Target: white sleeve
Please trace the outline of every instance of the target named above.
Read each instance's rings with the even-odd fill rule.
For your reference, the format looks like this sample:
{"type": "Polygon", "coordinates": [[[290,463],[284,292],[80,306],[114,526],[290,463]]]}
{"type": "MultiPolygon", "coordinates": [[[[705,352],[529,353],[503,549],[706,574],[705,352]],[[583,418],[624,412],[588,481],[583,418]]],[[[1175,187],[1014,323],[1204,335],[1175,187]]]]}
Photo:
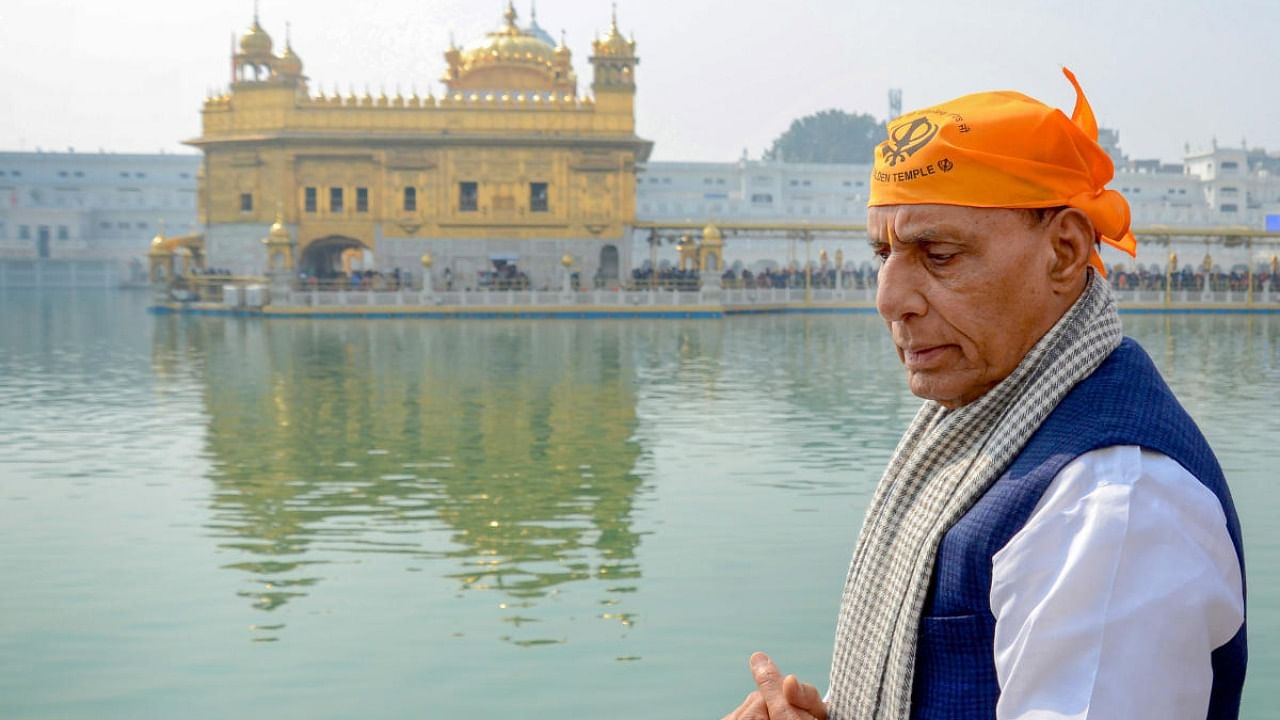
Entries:
{"type": "Polygon", "coordinates": [[[1100,719],[1157,720],[1204,719],[1213,679],[1209,653],[1232,638],[1243,622],[1242,579],[1221,506],[1213,493],[1170,457],[1133,446],[1114,446],[1087,453],[1065,466],[1052,482],[1024,527],[994,557],[990,604],[996,620],[994,657],[1001,694],[996,712],[998,720],[1100,719]]]}

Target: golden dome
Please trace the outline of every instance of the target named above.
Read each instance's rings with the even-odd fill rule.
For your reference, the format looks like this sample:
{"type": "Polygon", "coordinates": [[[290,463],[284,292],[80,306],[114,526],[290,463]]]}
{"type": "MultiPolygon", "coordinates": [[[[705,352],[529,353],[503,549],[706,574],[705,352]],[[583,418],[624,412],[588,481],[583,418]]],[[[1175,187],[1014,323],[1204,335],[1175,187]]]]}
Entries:
{"type": "Polygon", "coordinates": [[[722,245],[723,233],[713,224],[708,224],[703,230],[703,245],[722,245]]]}
{"type": "Polygon", "coordinates": [[[486,41],[470,48],[463,53],[463,62],[472,66],[498,61],[532,62],[538,64],[548,64],[554,59],[555,51],[552,46],[535,37],[523,34],[518,28],[514,28],[514,34],[504,30],[488,34],[486,41]]]}
{"type": "Polygon", "coordinates": [[[576,94],[576,77],[572,71],[568,48],[557,48],[541,28],[520,28],[515,9],[508,1],[502,25],[477,43],[460,50],[451,42],[444,56],[447,64],[444,80],[451,94],[456,94],[500,97],[504,93],[511,93],[515,97],[522,93],[546,93],[556,96],[576,94]]]}
{"type": "Polygon", "coordinates": [[[278,209],[274,223],[270,227],[268,237],[263,240],[263,243],[273,245],[290,243],[290,235],[288,230],[284,223],[282,211],[278,209]]]}
{"type": "Polygon", "coordinates": [[[167,240],[163,235],[163,231],[157,233],[150,243],[150,249],[148,254],[154,256],[169,255],[173,253],[167,246],[167,240]]]}
{"type": "Polygon", "coordinates": [[[510,1],[504,14],[504,26],[486,35],[486,39],[467,49],[462,55],[463,64],[470,67],[497,62],[511,62],[544,65],[550,64],[555,56],[555,50],[551,44],[520,28],[516,23],[516,11],[510,1]]]}
{"type": "Polygon", "coordinates": [[[284,75],[297,77],[302,75],[303,71],[303,65],[301,59],[292,49],[291,45],[287,44],[284,53],[278,59],[275,66],[278,73],[284,75]]]}
{"type": "Polygon", "coordinates": [[[239,40],[239,46],[242,53],[246,55],[269,55],[273,47],[273,43],[270,37],[260,25],[255,17],[253,24],[239,40]]]}
{"type": "Polygon", "coordinates": [[[635,55],[636,42],[627,40],[620,32],[617,24],[616,5],[615,5],[609,33],[602,39],[598,38],[593,41],[593,50],[597,56],[611,56],[630,57],[635,55]]]}

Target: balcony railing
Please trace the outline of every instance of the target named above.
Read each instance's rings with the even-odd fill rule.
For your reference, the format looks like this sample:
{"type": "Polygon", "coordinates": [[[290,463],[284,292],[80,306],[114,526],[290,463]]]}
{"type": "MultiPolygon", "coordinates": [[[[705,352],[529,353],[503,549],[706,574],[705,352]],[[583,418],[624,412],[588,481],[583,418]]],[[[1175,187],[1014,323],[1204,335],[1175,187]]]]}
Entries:
{"type": "MultiPolygon", "coordinates": [[[[668,278],[611,289],[530,289],[519,284],[460,289],[436,288],[431,292],[386,278],[380,282],[320,281],[295,281],[287,289],[273,288],[268,301],[271,305],[315,308],[406,307],[517,308],[560,307],[651,307],[700,306],[737,308],[790,306],[855,305],[874,307],[876,291],[875,275],[864,278],[845,277],[843,288],[822,284],[775,287],[742,280],[722,280],[721,287],[702,288],[697,278],[668,278]]],[[[1109,280],[1119,305],[1272,305],[1280,303],[1280,274],[1258,273],[1251,275],[1231,273],[1157,275],[1153,273],[1113,273],[1109,280]]],[[[170,287],[171,299],[217,304],[224,303],[224,288],[260,286],[265,291],[270,283],[260,276],[198,275],[180,278],[170,287]]],[[[245,303],[247,295],[239,291],[229,303],[245,303]]]]}

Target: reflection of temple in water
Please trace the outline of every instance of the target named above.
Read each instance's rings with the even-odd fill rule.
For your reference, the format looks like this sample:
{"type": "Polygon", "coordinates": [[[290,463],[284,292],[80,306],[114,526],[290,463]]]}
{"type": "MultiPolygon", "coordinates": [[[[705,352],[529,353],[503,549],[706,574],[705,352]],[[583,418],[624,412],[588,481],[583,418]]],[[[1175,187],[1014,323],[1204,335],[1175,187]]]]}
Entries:
{"type": "Polygon", "coordinates": [[[633,375],[625,333],[594,333],[585,325],[516,323],[444,324],[341,322],[268,323],[163,317],[156,320],[154,364],[157,375],[192,372],[202,377],[208,416],[207,451],[214,465],[211,530],[224,550],[239,551],[242,558],[225,566],[247,573],[253,588],[241,592],[265,611],[308,593],[326,572],[319,565],[371,553],[395,554],[418,566],[432,560],[464,590],[499,590],[513,604],[536,607],[537,599],[565,583],[590,580],[601,584],[602,604],[613,605],[640,573],[634,556],[640,537],[631,527],[631,511],[640,480],[631,472],[640,449],[630,438],[636,425],[633,375]]]}

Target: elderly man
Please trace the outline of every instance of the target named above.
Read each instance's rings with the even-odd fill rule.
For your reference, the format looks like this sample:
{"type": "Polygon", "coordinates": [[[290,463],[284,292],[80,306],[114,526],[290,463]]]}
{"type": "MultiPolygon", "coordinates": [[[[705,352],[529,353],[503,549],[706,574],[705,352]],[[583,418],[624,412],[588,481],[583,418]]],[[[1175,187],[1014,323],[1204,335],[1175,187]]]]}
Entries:
{"type": "Polygon", "coordinates": [[[1134,253],[1127,202],[1107,185],[1113,165],[1098,144],[1096,120],[1073,74],[1066,72],[1078,95],[1072,118],[1016,92],[973,94],[893,120],[875,158],[868,217],[868,237],[881,262],[877,302],[907,373],[910,391],[926,400],[891,459],[866,514],[843,593],[827,695],[780,672],[762,652],[749,661],[758,688],[729,717],[739,720],[961,718],[1219,719],[1237,717],[1246,661],[1240,525],[1221,471],[1207,443],[1137,343],[1124,337],[1097,251],[1099,240],[1134,253]]]}

